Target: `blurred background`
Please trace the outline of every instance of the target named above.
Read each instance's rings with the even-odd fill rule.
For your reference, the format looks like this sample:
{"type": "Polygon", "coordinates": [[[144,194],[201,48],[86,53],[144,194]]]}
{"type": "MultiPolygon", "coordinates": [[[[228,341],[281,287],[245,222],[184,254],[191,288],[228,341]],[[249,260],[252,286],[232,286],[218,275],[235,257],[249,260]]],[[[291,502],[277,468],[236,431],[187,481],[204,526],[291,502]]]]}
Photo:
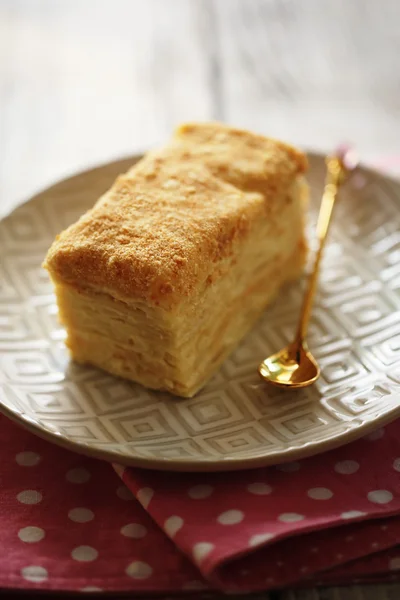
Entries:
{"type": "Polygon", "coordinates": [[[139,152],[164,140],[176,124],[185,120],[218,119],[290,141],[309,149],[326,151],[342,140],[356,143],[364,162],[400,155],[400,0],[0,0],[0,214],[58,179],[90,166],[139,152]]]}

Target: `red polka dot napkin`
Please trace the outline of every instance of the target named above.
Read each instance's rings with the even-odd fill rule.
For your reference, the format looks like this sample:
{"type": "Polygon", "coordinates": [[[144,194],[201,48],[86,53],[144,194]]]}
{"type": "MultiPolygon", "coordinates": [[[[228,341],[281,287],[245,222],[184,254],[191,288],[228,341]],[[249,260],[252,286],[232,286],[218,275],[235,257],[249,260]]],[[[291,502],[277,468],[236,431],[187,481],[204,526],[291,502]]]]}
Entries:
{"type": "Polygon", "coordinates": [[[395,573],[400,566],[400,554],[395,547],[400,541],[400,421],[346,447],[297,463],[290,463],[278,467],[237,473],[199,474],[186,475],[117,469],[140,503],[174,543],[198,568],[204,579],[217,588],[229,590],[256,590],[297,583],[309,577],[323,581],[335,581],[337,577],[395,573]],[[365,568],[361,557],[369,557],[365,568]]]}
{"type": "Polygon", "coordinates": [[[400,482],[400,421],[348,446],[313,458],[272,468],[224,474],[175,474],[126,469],[79,456],[43,441],[1,417],[0,510],[0,587],[69,590],[130,590],[134,592],[175,592],[214,589],[235,592],[247,592],[291,585],[302,585],[390,580],[400,575],[400,482]]]}
{"type": "Polygon", "coordinates": [[[136,500],[109,464],[83,457],[45,442],[0,416],[0,588],[18,588],[64,590],[172,591],[180,591],[199,578],[199,571],[178,550],[136,500]]]}

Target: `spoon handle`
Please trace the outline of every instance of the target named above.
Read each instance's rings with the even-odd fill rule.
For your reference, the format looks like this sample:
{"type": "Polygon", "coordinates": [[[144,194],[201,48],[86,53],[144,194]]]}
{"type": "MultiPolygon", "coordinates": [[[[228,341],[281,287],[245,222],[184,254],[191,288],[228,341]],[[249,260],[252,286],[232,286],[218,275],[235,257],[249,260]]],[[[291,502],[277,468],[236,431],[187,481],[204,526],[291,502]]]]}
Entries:
{"type": "Polygon", "coordinates": [[[331,220],[333,209],[339,188],[343,181],[347,171],[343,160],[337,156],[327,158],[326,162],[327,166],[327,170],[325,184],[317,225],[318,248],[315,259],[312,272],[310,276],[301,311],[297,334],[295,340],[300,343],[304,343],[309,321],[316,288],[320,264],[331,220]]]}

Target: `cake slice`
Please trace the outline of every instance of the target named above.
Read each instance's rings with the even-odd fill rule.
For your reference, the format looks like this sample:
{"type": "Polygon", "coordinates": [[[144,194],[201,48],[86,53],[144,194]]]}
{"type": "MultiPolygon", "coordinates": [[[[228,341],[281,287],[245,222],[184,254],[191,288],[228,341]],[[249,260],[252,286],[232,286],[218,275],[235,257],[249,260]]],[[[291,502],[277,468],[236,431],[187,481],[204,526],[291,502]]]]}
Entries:
{"type": "Polygon", "coordinates": [[[284,283],[300,276],[305,261],[304,214],[308,190],[303,177],[307,164],[303,153],[281,142],[216,123],[195,124],[180,126],[170,141],[162,148],[149,153],[126,173],[118,177],[112,186],[85,215],[58,236],[49,250],[44,264],[54,282],[60,318],[67,331],[67,345],[74,360],[93,365],[153,389],[166,390],[178,396],[191,397],[201,388],[248,331],[284,283]]]}

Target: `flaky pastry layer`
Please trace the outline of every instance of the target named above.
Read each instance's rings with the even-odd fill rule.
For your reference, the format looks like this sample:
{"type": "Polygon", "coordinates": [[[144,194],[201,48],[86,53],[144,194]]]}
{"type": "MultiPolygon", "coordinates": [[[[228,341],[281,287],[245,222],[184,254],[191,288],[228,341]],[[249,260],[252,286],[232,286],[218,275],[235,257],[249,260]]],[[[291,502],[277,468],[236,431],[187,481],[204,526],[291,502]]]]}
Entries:
{"type": "Polygon", "coordinates": [[[249,330],[285,282],[300,276],[305,261],[304,217],[308,190],[302,175],[306,168],[306,160],[303,154],[283,143],[218,124],[190,124],[180,127],[166,147],[150,153],[117,181],[81,219],[59,235],[49,251],[45,263],[55,285],[60,317],[67,330],[67,344],[73,358],[79,362],[91,364],[154,389],[164,390],[190,398],[202,387],[249,330]]]}

